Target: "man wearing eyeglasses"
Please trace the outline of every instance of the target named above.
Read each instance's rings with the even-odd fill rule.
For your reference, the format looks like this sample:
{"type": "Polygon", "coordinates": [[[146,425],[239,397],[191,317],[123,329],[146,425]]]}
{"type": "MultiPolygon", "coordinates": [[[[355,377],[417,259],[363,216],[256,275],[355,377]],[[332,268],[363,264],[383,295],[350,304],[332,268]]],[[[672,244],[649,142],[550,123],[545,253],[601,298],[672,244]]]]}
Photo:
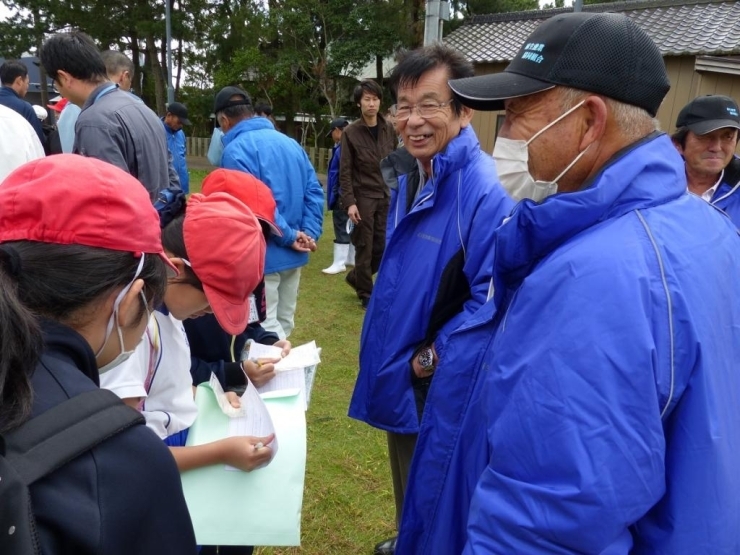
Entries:
{"type": "MultiPolygon", "coordinates": [[[[390,110],[404,146],[382,161],[383,174],[391,192],[386,248],[364,323],[360,347],[360,370],[348,415],[386,431],[395,498],[397,526],[401,518],[409,470],[425,402],[438,366],[440,378],[455,384],[444,392],[445,404],[426,416],[443,427],[439,417],[465,399],[470,379],[467,374],[482,346],[472,345],[462,357],[447,361],[445,350],[448,336],[485,303],[489,292],[492,264],[492,235],[497,226],[514,206],[498,181],[493,159],[482,151],[470,123],[473,111],[454,99],[447,80],[473,76],[473,67],[460,53],[442,44],[434,44],[406,54],[391,75],[391,88],[398,103],[390,110]]],[[[377,544],[375,555],[395,553],[396,537],[377,544]]],[[[424,503],[423,495],[405,502],[424,503]]],[[[428,483],[431,492],[442,486],[438,483],[428,483]]]]}
{"type": "Polygon", "coordinates": [[[734,156],[737,145],[740,126],[740,114],[737,103],[730,97],[719,95],[707,95],[696,98],[687,104],[679,113],[676,124],[677,130],[672,136],[672,141],[684,159],[689,191],[697,195],[726,212],[735,224],[740,227],[740,178],[740,159],[734,156]]]}
{"type": "Polygon", "coordinates": [[[342,136],[339,179],[341,205],[347,208],[348,218],[355,224],[350,237],[356,251],[355,266],[346,276],[345,280],[356,292],[363,309],[367,307],[373,288],[373,276],[378,270],[385,246],[385,232],[389,201],[389,193],[380,171],[380,161],[395,149],[398,140],[392,125],[379,113],[383,94],[382,88],[373,80],[364,80],[354,89],[354,100],[360,109],[362,116],[346,128],[342,136]]]}

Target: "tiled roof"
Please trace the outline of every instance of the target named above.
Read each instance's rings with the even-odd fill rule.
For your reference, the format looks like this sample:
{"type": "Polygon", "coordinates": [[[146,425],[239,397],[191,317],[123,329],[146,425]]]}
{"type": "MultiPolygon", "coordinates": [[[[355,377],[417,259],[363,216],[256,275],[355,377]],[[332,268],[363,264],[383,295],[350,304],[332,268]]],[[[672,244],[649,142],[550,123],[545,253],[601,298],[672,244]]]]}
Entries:
{"type": "MultiPolygon", "coordinates": [[[[584,11],[621,13],[630,17],[647,32],[659,47],[663,55],[723,55],[740,53],[740,2],[721,2],[709,0],[697,0],[690,3],[685,0],[651,0],[619,2],[584,6],[584,11]]],[[[563,8],[490,15],[475,16],[445,38],[445,42],[459,50],[475,63],[511,61],[528,35],[543,21],[556,14],[571,12],[572,8],[563,8]]]]}

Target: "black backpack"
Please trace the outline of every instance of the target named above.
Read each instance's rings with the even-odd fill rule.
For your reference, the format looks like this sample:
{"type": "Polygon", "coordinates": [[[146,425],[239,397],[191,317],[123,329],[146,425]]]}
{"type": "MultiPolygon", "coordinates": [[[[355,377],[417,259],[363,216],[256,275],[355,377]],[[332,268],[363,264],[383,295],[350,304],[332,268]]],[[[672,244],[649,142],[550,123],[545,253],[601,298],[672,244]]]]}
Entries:
{"type": "Polygon", "coordinates": [[[134,425],[144,424],[144,418],[139,412],[127,406],[111,391],[99,389],[80,394],[37,416],[12,431],[0,436],[0,555],[35,555],[41,552],[29,490],[30,485],[53,472],[112,436],[134,425]]]}

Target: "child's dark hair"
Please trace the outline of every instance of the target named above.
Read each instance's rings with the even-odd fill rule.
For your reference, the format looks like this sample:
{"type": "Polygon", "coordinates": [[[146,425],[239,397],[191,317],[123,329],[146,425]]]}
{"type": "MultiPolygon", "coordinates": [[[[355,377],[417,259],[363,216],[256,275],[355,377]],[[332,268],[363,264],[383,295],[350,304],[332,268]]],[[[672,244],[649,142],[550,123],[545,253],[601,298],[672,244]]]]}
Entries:
{"type": "MultiPolygon", "coordinates": [[[[38,317],[63,323],[77,329],[87,324],[89,312],[82,310],[101,300],[116,288],[125,286],[133,279],[140,260],[131,253],[78,245],[64,245],[27,241],[16,241],[0,245],[0,357],[0,433],[16,427],[28,419],[32,404],[31,377],[43,347],[38,317]]],[[[141,274],[137,277],[144,280],[144,293],[150,303],[156,305],[161,303],[166,282],[166,266],[159,256],[146,254],[141,274]]],[[[145,308],[141,305],[140,316],[144,316],[145,308]]]]}

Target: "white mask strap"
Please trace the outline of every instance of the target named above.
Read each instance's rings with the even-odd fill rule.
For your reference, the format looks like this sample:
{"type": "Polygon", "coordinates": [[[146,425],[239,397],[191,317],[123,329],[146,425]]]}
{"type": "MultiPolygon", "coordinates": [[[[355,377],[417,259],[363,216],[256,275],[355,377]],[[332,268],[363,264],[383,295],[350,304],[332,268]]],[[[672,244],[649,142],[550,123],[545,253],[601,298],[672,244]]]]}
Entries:
{"type": "Polygon", "coordinates": [[[578,162],[583,155],[587,152],[591,145],[589,145],[586,149],[577,155],[573,161],[553,180],[553,183],[558,183],[561,178],[578,162]]]}
{"type": "Polygon", "coordinates": [[[539,131],[529,139],[526,143],[527,146],[535,139],[558,122],[573,112],[585,103],[585,99],[580,102],[565,112],[560,116],[551,122],[539,131]]]}
{"type": "Polygon", "coordinates": [[[120,291],[114,302],[112,315],[108,322],[104,341],[99,351],[95,354],[96,358],[98,357],[104,348],[111,334],[118,312],[119,306],[123,298],[128,292],[140,274],[143,268],[145,258],[145,254],[142,253],[134,276],[130,282],[120,291]]]}

